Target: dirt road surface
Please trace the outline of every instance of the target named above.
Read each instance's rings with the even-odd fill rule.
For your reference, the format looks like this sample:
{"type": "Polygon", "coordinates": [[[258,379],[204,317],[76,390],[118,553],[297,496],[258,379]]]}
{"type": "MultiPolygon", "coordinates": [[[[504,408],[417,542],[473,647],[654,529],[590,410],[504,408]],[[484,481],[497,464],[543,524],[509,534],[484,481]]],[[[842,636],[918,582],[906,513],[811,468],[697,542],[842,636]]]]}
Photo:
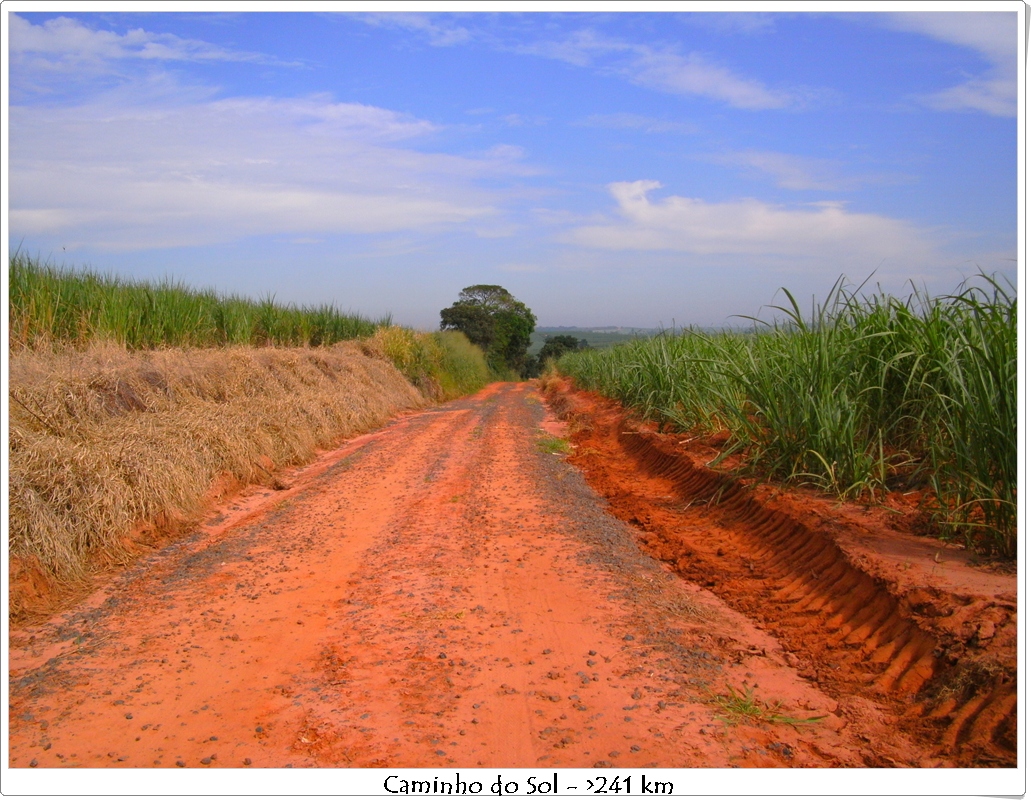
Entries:
{"type": "Polygon", "coordinates": [[[14,767],[262,767],[585,768],[951,765],[936,742],[921,743],[895,726],[882,709],[840,703],[842,688],[800,675],[797,658],[747,615],[639,546],[639,528],[620,520],[555,446],[564,429],[530,384],[495,384],[472,398],[401,418],[380,431],[356,439],[282,478],[282,491],[254,488],[216,511],[191,535],[145,558],[81,604],[44,623],[12,630],[10,648],[10,765],[14,767]]]}

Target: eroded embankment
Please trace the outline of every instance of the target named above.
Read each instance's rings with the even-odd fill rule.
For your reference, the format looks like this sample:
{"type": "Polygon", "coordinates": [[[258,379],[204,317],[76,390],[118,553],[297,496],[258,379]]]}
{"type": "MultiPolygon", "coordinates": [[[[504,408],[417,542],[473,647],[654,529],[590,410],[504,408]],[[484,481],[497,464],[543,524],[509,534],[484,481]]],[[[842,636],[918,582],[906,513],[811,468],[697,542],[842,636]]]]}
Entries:
{"type": "MultiPolygon", "coordinates": [[[[639,528],[644,550],[674,565],[680,576],[706,587],[776,636],[801,674],[840,701],[847,717],[880,719],[885,737],[901,736],[927,746],[927,752],[962,766],[1016,765],[1016,577],[975,568],[965,552],[902,532],[889,513],[827,502],[814,496],[746,484],[704,466],[716,452],[656,433],[649,426],[631,422],[615,404],[554,381],[549,395],[557,411],[570,422],[578,449],[573,461],[585,471],[592,486],[609,499],[612,512],[639,528]]],[[[866,760],[871,767],[896,763],[889,755],[866,760]]]]}

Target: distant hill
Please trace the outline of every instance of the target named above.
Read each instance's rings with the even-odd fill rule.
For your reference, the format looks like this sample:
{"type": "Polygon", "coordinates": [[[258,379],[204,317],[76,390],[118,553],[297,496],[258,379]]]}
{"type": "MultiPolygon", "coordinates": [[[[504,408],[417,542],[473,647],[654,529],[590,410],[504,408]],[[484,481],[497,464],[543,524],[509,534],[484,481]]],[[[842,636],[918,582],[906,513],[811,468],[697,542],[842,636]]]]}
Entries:
{"type": "MultiPolygon", "coordinates": [[[[585,341],[594,348],[605,348],[635,339],[647,339],[664,332],[671,333],[678,333],[687,329],[671,327],[639,328],[618,326],[577,327],[571,326],[554,326],[550,327],[538,327],[532,335],[530,347],[528,351],[530,355],[535,355],[539,352],[548,336],[563,335],[570,335],[585,341]]],[[[746,334],[754,329],[749,325],[725,325],[708,327],[700,326],[691,329],[695,331],[713,334],[732,332],[746,334]]]]}
{"type": "Polygon", "coordinates": [[[605,348],[637,338],[650,338],[660,332],[660,328],[636,328],[616,326],[586,327],[560,326],[556,327],[538,327],[532,335],[529,353],[533,356],[541,350],[547,337],[559,335],[568,335],[573,336],[579,340],[585,340],[591,346],[597,348],[605,348]]]}

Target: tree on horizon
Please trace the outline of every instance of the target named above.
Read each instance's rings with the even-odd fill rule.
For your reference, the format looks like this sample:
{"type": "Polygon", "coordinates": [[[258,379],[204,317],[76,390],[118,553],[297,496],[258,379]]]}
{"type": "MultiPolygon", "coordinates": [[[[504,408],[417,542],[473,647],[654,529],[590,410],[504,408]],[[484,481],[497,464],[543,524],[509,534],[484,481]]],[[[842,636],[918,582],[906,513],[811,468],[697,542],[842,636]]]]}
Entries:
{"type": "Polygon", "coordinates": [[[527,353],[536,324],[536,318],[528,307],[500,285],[477,284],[462,289],[456,302],[450,307],[441,310],[441,330],[460,330],[476,345],[484,350],[489,367],[499,376],[511,371],[525,378],[530,370],[527,353]]]}

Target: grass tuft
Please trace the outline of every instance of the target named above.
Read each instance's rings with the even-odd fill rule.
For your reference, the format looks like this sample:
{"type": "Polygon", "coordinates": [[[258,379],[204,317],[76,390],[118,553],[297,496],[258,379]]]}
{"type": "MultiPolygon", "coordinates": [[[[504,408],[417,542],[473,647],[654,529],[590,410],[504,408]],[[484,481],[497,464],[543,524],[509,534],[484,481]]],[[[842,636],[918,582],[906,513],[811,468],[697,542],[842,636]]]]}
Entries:
{"type": "Polygon", "coordinates": [[[728,684],[726,694],[713,694],[712,701],[724,712],[718,717],[730,724],[786,724],[795,727],[814,724],[825,718],[826,715],[804,718],[794,717],[781,713],[782,705],[778,702],[770,704],[755,697],[753,689],[746,685],[742,691],[736,690],[728,684]]]}
{"type": "Polygon", "coordinates": [[[537,449],[541,452],[556,455],[563,455],[568,454],[571,450],[571,444],[566,440],[559,437],[549,436],[541,437],[537,442],[537,449]]]}

